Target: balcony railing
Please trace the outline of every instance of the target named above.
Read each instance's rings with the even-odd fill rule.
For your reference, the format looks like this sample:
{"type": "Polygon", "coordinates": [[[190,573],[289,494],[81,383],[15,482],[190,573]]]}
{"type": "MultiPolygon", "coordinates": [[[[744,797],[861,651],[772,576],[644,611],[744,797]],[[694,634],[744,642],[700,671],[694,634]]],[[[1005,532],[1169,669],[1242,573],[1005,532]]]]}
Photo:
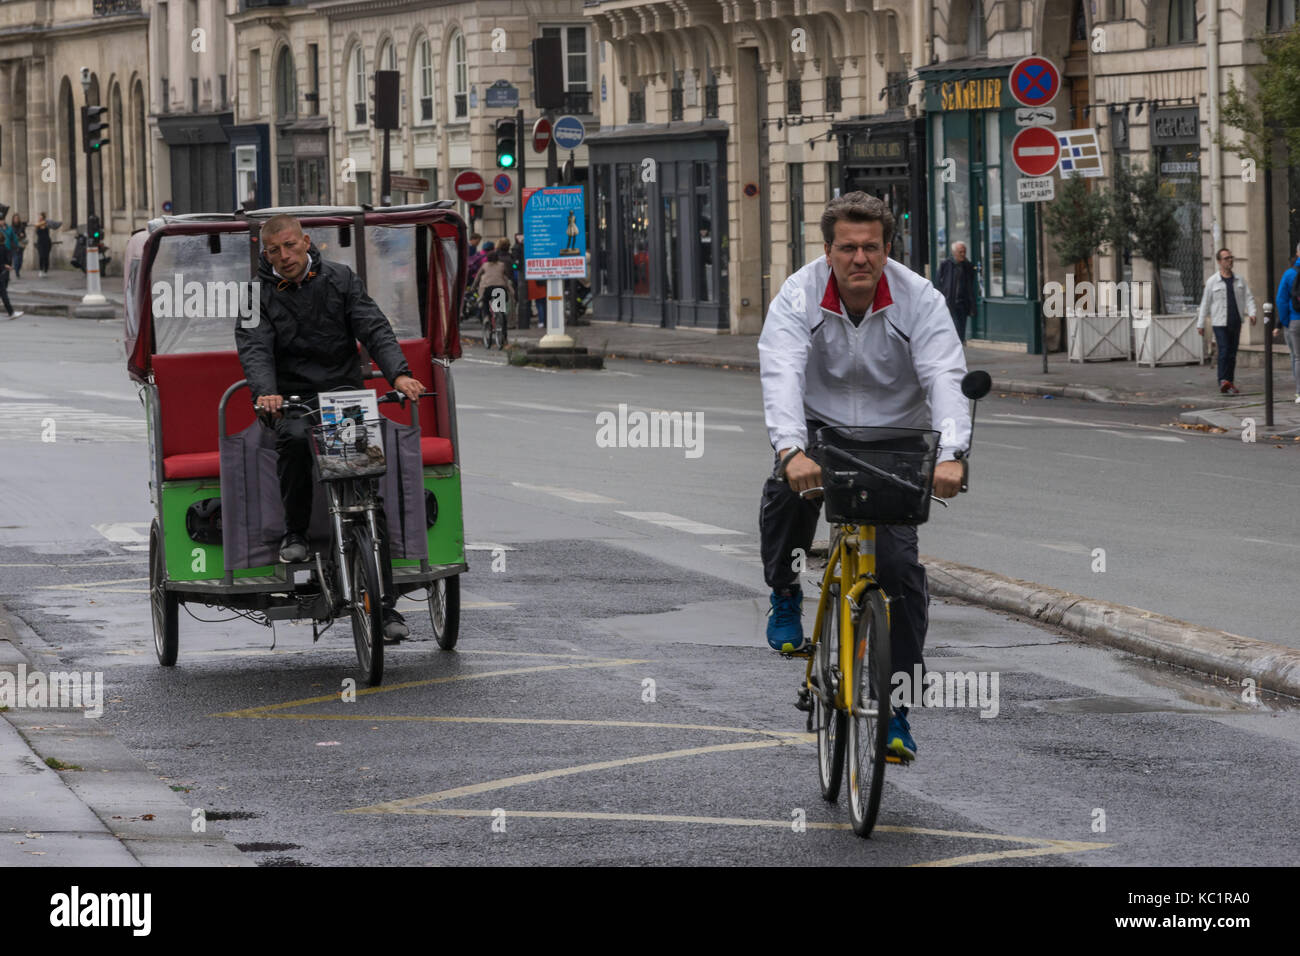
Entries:
{"type": "Polygon", "coordinates": [[[629,123],[644,123],[646,114],[645,109],[645,91],[633,91],[628,93],[629,99],[629,123]]]}
{"type": "Polygon", "coordinates": [[[592,92],[580,90],[566,90],[564,94],[564,108],[567,113],[575,115],[591,115],[592,92]]]}
{"type": "Polygon", "coordinates": [[[93,0],[93,16],[98,17],[103,17],[122,14],[141,12],[141,0],[93,0]]]}
{"type": "Polygon", "coordinates": [[[714,84],[710,84],[705,87],[704,106],[705,118],[718,118],[718,87],[714,84]]]}
{"type": "Polygon", "coordinates": [[[684,91],[680,88],[672,88],[670,91],[670,121],[682,121],[684,113],[684,91]]]}

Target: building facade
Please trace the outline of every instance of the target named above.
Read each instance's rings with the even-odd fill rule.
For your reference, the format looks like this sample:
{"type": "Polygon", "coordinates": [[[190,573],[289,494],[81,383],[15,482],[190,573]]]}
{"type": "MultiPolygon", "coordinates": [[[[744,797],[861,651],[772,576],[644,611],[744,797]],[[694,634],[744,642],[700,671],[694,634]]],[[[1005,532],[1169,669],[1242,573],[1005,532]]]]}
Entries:
{"type": "MultiPolygon", "coordinates": [[[[1264,188],[1242,179],[1240,158],[1217,145],[1218,102],[1230,82],[1250,90],[1247,68],[1262,61],[1258,38],[1296,23],[1295,0],[920,0],[670,3],[659,0],[592,0],[583,8],[610,52],[601,64],[601,90],[612,90],[600,131],[590,137],[595,193],[592,202],[596,317],[665,325],[685,324],[735,332],[756,332],[780,281],[823,250],[817,222],[826,202],[838,192],[860,188],[888,201],[900,225],[890,254],[922,274],[933,275],[955,241],[964,241],[978,271],[980,299],[972,336],[1038,350],[1042,343],[1040,302],[1044,283],[1063,280],[1066,270],[1041,232],[1035,203],[1020,203],[1010,145],[1019,129],[1007,79],[1014,62],[1030,54],[1046,56],[1062,69],[1054,130],[1094,130],[1103,156],[1103,174],[1093,186],[1107,190],[1115,162],[1155,168],[1178,207],[1179,250],[1159,275],[1168,312],[1194,308],[1218,247],[1229,245],[1253,289],[1263,290],[1280,272],[1294,243],[1287,202],[1295,176],[1274,176],[1274,234],[1266,235],[1264,188]]],[[[1099,278],[1152,280],[1151,266],[1124,249],[1096,256],[1099,278]]],[[[1061,347],[1061,331],[1049,320],[1048,347],[1061,347]]]]}
{"type": "Polygon", "coordinates": [[[82,149],[81,106],[88,104],[107,107],[109,144],[92,161],[94,200],[114,266],[129,234],[158,212],[153,187],[147,92],[148,15],[139,0],[25,0],[0,4],[0,201],[31,222],[42,212],[62,225],[54,232],[53,266],[68,262],[77,231],[86,228],[88,160],[82,149]]]}

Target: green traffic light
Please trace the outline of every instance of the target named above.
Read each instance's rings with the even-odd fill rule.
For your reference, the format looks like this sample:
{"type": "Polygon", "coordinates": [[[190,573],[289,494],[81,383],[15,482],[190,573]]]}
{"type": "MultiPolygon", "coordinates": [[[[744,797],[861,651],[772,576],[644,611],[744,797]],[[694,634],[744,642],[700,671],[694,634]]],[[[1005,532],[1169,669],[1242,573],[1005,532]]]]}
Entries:
{"type": "Polygon", "coordinates": [[[512,168],[515,162],[515,158],[511,153],[503,152],[498,156],[498,165],[503,168],[512,168]]]}

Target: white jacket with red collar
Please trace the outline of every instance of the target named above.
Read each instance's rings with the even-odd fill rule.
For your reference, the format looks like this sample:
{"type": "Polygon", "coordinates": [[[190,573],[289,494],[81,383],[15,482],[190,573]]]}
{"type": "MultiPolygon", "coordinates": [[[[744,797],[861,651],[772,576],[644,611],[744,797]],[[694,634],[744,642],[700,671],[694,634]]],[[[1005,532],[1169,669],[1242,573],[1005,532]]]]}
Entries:
{"type": "Polygon", "coordinates": [[[944,299],[928,280],[892,259],[887,259],[870,310],[857,328],[847,316],[829,262],[824,255],[788,277],[771,304],[758,345],[766,421],[773,448],[808,448],[806,419],[813,418],[830,425],[932,428],[944,434],[938,461],[954,460],[956,451],[968,449],[971,429],[968,404],[959,387],[966,370],[964,351],[944,299]]]}

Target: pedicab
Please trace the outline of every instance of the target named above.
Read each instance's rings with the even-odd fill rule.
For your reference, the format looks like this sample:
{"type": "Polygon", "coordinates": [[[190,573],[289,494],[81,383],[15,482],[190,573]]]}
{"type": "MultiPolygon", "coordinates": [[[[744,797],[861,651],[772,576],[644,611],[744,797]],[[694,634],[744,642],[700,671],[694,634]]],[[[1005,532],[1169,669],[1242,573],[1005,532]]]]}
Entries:
{"type": "Polygon", "coordinates": [[[181,605],[220,609],[270,627],[277,621],[311,621],[314,642],[339,618],[350,622],[362,675],[373,686],[382,682],[384,641],[381,603],[387,595],[382,562],[388,561],[395,594],[425,600],[436,642],[449,651],[459,637],[460,577],[467,569],[462,513],[460,456],[451,361],[461,355],[457,321],[466,283],[467,227],[448,201],[393,207],[289,207],[223,214],[178,215],[156,219],[130,238],[125,259],[125,345],[130,376],[141,386],[150,450],[149,488],[154,514],[149,536],[149,577],[155,651],[162,667],[177,662],[181,605]],[[314,493],[307,561],[281,564],[277,547],[286,528],[279,490],[274,430],[256,415],[234,342],[235,323],[261,321],[256,280],[261,222],[281,212],[296,216],[324,258],[344,262],[358,274],[393,328],[412,374],[427,390],[416,403],[397,395],[361,349],[366,391],[349,393],[327,413],[296,402],[286,412],[319,416],[312,430],[314,493]]]}

